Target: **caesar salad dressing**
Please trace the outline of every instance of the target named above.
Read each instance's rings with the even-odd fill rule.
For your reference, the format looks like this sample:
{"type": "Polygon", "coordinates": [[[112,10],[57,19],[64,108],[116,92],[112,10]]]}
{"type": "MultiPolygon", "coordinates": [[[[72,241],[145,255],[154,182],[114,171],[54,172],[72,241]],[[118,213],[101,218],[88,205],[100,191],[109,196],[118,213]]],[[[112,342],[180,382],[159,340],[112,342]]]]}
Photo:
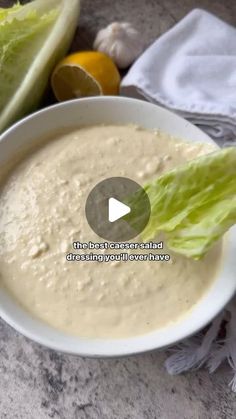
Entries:
{"type": "MultiPolygon", "coordinates": [[[[91,241],[98,242],[99,238],[91,230],[85,218],[84,208],[87,195],[97,182],[111,176],[124,176],[143,183],[184,162],[209,151],[209,146],[188,144],[173,140],[165,133],[147,131],[136,126],[93,126],[58,135],[29,154],[14,168],[3,182],[0,194],[0,276],[2,284],[26,310],[38,318],[57,328],[70,334],[91,337],[104,337],[115,338],[143,334],[176,321],[190,310],[198,301],[214,280],[221,254],[221,247],[219,243],[202,261],[195,261],[173,254],[166,248],[151,251],[158,253],[162,251],[171,255],[170,261],[160,262],[126,262],[116,261],[107,263],[91,262],[67,262],[66,254],[73,251],[72,245],[74,241],[86,242],[91,241]]],[[[111,251],[104,248],[101,253],[111,251]]],[[[136,249],[128,251],[134,253],[136,249]]]]}

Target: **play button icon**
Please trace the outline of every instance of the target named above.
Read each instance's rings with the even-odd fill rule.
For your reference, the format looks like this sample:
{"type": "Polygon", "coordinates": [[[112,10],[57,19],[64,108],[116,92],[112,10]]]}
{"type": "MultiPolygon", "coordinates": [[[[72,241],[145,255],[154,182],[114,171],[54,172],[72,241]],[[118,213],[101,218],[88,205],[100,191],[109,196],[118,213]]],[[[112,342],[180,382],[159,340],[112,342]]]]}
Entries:
{"type": "Polygon", "coordinates": [[[108,218],[110,222],[114,222],[118,220],[131,212],[131,208],[130,207],[114,198],[109,198],[108,205],[109,205],[108,214],[108,218]]]}
{"type": "Polygon", "coordinates": [[[128,241],[140,234],[146,226],[150,217],[150,204],[149,199],[144,189],[134,181],[130,179],[122,177],[111,177],[100,182],[92,189],[87,198],[85,210],[87,221],[93,231],[101,238],[114,242],[128,241]]]}

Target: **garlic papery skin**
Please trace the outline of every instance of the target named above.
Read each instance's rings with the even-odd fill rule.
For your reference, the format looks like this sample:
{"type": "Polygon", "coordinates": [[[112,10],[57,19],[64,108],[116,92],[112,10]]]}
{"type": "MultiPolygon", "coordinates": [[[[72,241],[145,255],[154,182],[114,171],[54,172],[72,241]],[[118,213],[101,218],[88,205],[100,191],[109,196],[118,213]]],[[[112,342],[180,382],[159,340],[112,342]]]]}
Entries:
{"type": "Polygon", "coordinates": [[[144,45],[141,39],[142,37],[138,32],[130,23],[126,22],[113,22],[105,28],[100,30],[97,35],[93,45],[94,49],[102,52],[106,54],[112,58],[112,59],[120,69],[126,68],[132,64],[138,56],[142,53],[144,49],[144,45]]]}

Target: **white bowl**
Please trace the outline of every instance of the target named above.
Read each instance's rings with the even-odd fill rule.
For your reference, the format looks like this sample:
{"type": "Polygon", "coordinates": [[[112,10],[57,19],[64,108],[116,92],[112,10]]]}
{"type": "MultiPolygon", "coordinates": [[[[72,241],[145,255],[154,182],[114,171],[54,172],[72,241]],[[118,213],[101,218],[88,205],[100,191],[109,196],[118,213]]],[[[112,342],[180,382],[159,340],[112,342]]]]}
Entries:
{"type": "MultiPolygon", "coordinates": [[[[235,277],[236,267],[236,226],[227,233],[225,250],[222,263],[216,279],[212,285],[190,313],[177,322],[148,334],[136,337],[121,339],[92,339],[69,336],[55,329],[32,317],[17,304],[12,297],[0,289],[0,315],[4,320],[18,331],[37,342],[53,349],[75,354],[97,357],[106,357],[130,355],[165,347],[173,344],[196,332],[210,322],[232,297],[236,289],[236,281],[235,277]]],[[[0,138],[0,166],[11,158],[22,148],[37,141],[41,137],[47,136],[60,128],[73,128],[77,126],[105,123],[110,124],[120,124],[134,123],[149,129],[155,128],[163,130],[177,137],[181,137],[194,142],[213,142],[207,135],[193,125],[169,111],[157,106],[146,102],[133,99],[118,97],[98,97],[76,100],[56,105],[38,112],[19,122],[5,132],[0,138]]]]}

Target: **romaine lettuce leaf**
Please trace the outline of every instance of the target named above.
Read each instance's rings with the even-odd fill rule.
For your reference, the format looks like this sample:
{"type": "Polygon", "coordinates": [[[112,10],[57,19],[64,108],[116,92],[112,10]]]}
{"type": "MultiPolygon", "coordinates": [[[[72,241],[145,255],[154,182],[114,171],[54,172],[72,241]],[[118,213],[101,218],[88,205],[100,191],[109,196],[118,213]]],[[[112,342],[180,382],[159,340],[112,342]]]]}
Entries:
{"type": "Polygon", "coordinates": [[[6,18],[23,7],[23,5],[22,7],[18,1],[17,3],[12,6],[13,7],[7,8],[0,8],[0,21],[4,20],[6,18]]]}
{"type": "Polygon", "coordinates": [[[19,19],[14,18],[6,21],[0,22],[0,84],[1,88],[0,103],[0,113],[4,108],[13,95],[18,88],[28,69],[31,65],[35,56],[44,42],[51,28],[51,26],[56,19],[59,11],[55,9],[41,16],[36,10],[30,11],[23,19],[19,19]]]}
{"type": "MultiPolygon", "coordinates": [[[[148,224],[142,234],[142,238],[146,241],[152,239],[160,232],[165,233],[167,246],[173,251],[195,259],[201,258],[208,250],[236,221],[236,147],[230,147],[195,159],[180,167],[166,173],[144,187],[149,197],[151,205],[151,216],[148,224]]],[[[132,201],[132,205],[140,205],[139,196],[135,196],[132,201]]],[[[132,223],[132,217],[128,220],[132,223]]]]}
{"type": "Polygon", "coordinates": [[[61,59],[68,49],[73,38],[78,21],[80,5],[80,0],[34,0],[24,5],[17,4],[9,9],[0,9],[0,89],[1,93],[0,98],[0,133],[16,120],[37,108],[44,92],[47,86],[50,75],[57,62],[61,59]]]}

